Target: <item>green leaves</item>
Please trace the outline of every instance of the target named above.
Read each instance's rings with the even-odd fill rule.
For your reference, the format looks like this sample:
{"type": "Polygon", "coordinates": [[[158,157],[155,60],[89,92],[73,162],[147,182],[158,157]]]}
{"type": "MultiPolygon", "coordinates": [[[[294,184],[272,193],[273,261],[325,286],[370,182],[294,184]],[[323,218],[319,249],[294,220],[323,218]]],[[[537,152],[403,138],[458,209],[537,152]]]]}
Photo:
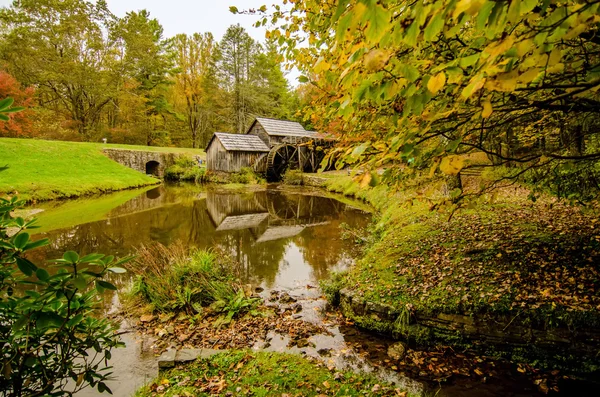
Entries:
{"type": "Polygon", "coordinates": [[[365,18],[368,22],[367,27],[365,30],[365,36],[367,40],[372,43],[376,43],[380,41],[383,36],[389,30],[390,24],[390,12],[378,3],[377,5],[368,7],[368,8],[365,14],[365,18]]]}
{"type": "Polygon", "coordinates": [[[72,251],[68,251],[63,254],[63,259],[68,262],[72,264],[76,264],[79,260],[79,256],[76,252],[72,251]]]}
{"type": "MultiPolygon", "coordinates": [[[[4,374],[10,372],[11,382],[0,383],[0,394],[13,394],[15,384],[21,385],[20,393],[29,395],[40,394],[40,385],[56,385],[51,389],[44,390],[44,394],[61,395],[64,381],[74,373],[86,373],[77,386],[96,385],[105,380],[107,375],[103,362],[110,357],[110,348],[121,345],[113,327],[107,320],[90,315],[95,309],[98,294],[106,290],[116,290],[115,285],[101,279],[108,273],[121,273],[125,270],[117,266],[128,261],[129,257],[115,261],[113,256],[90,254],[81,258],[73,251],[66,252],[61,259],[53,261],[58,269],[51,275],[47,269],[38,266],[22,255],[28,251],[34,250],[48,244],[47,238],[32,242],[30,235],[24,232],[34,221],[25,222],[22,218],[13,218],[14,210],[21,204],[15,196],[12,200],[0,199],[0,316],[4,330],[2,344],[3,353],[10,357],[10,368],[4,363],[4,374]],[[83,263],[96,265],[97,273],[77,268],[83,263]],[[96,358],[89,357],[87,353],[92,347],[100,353],[96,358]],[[13,237],[7,238],[8,227],[18,229],[13,237]],[[87,286],[95,283],[96,289],[91,289],[87,286]],[[36,379],[40,382],[26,382],[30,379],[36,379]],[[61,352],[60,356],[53,352],[61,352]]],[[[105,391],[109,388],[98,386],[105,391]]]]}
{"type": "Polygon", "coordinates": [[[11,107],[14,102],[13,98],[8,97],[0,101],[0,120],[7,121],[11,120],[10,119],[6,114],[23,111],[25,109],[22,107],[17,107],[11,108],[11,107]]]}

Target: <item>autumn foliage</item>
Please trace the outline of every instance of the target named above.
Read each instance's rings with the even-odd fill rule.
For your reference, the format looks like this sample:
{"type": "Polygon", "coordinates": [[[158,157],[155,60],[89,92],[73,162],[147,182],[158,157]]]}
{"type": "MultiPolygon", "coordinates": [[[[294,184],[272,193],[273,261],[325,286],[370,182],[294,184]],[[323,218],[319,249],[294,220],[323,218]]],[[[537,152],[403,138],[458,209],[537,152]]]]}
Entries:
{"type": "Polygon", "coordinates": [[[0,98],[5,98],[10,97],[14,99],[14,106],[25,107],[26,110],[12,114],[10,121],[0,123],[0,137],[31,137],[36,136],[33,128],[32,117],[33,112],[31,108],[34,104],[34,94],[35,90],[31,87],[23,88],[19,82],[11,75],[4,71],[0,71],[0,98]]]}

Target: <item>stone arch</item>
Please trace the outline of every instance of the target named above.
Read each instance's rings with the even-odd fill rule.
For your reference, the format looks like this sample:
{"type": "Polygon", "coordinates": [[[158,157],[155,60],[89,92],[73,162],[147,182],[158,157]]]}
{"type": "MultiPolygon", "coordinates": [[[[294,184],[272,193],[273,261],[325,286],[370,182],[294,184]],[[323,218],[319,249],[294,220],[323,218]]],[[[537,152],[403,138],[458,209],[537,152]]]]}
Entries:
{"type": "Polygon", "coordinates": [[[159,169],[160,165],[159,161],[151,160],[145,163],[145,173],[151,175],[156,176],[160,176],[160,171],[159,169]]]}

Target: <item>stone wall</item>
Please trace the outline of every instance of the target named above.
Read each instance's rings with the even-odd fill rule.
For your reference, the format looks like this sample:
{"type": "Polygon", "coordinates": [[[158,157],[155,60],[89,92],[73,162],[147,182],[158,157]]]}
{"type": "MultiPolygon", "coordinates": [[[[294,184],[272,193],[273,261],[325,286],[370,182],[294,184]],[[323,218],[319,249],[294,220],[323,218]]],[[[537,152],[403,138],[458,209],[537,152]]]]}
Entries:
{"type": "Polygon", "coordinates": [[[444,341],[448,343],[459,342],[475,346],[494,347],[499,351],[529,350],[544,351],[551,357],[560,354],[589,359],[600,351],[600,330],[592,328],[569,329],[565,327],[535,326],[519,320],[519,316],[513,317],[481,314],[472,316],[442,313],[427,316],[419,313],[410,313],[389,305],[370,302],[349,289],[341,289],[340,294],[340,307],[345,316],[355,321],[357,325],[388,334],[399,340],[416,340],[419,345],[444,341]]]}
{"type": "Polygon", "coordinates": [[[104,149],[104,152],[110,159],[135,170],[145,174],[147,169],[147,165],[152,162],[158,163],[157,167],[150,173],[162,179],[166,168],[174,164],[176,160],[180,155],[175,153],[168,153],[152,151],[145,151],[121,149],[104,149]]]}

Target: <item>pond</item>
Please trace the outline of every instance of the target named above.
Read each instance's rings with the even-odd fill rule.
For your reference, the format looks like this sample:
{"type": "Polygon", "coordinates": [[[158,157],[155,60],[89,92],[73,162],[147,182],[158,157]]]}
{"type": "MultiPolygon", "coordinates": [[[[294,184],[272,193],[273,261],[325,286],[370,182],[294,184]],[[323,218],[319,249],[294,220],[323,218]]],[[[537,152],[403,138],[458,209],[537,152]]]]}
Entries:
{"type": "MultiPolygon", "coordinates": [[[[177,242],[203,249],[215,249],[229,254],[240,265],[242,281],[267,290],[273,289],[305,292],[334,271],[342,270],[352,263],[355,246],[352,241],[342,238],[343,225],[353,228],[364,228],[372,218],[365,205],[359,202],[344,203],[323,191],[304,189],[279,189],[241,190],[209,189],[194,185],[163,185],[150,189],[125,191],[106,195],[100,197],[41,203],[35,207],[40,228],[35,230],[35,239],[47,237],[51,242],[49,246],[35,251],[33,259],[38,263],[60,257],[66,250],[73,250],[83,255],[96,252],[120,256],[132,254],[141,245],[157,242],[167,245],[177,242]]],[[[117,379],[108,384],[115,395],[130,395],[140,386],[156,374],[156,359],[141,339],[127,333],[124,337],[127,348],[114,350],[112,363],[117,379]]],[[[107,298],[103,310],[105,316],[116,309],[119,300],[117,295],[107,298]]],[[[131,275],[114,276],[111,281],[121,289],[127,288],[131,275]]],[[[96,391],[85,389],[78,396],[96,396],[96,391]]],[[[121,327],[127,331],[127,323],[121,327]]]]}
{"type": "Polygon", "coordinates": [[[341,270],[352,262],[352,242],[341,238],[341,224],[354,228],[366,226],[371,216],[365,211],[313,191],[268,189],[253,191],[207,190],[193,186],[170,186],[166,185],[142,192],[131,191],[112,194],[105,197],[44,204],[36,207],[45,210],[37,215],[41,228],[36,231],[36,238],[47,237],[52,242],[46,249],[38,251],[36,260],[51,259],[62,256],[63,251],[72,250],[84,254],[96,252],[121,256],[132,254],[139,245],[157,242],[166,245],[177,242],[203,249],[216,249],[227,253],[241,265],[243,281],[264,288],[291,288],[308,284],[315,285],[333,271],[341,270]]]}
{"type": "MultiPolygon", "coordinates": [[[[34,260],[38,262],[59,257],[68,249],[84,254],[96,252],[121,256],[132,254],[142,245],[157,242],[166,245],[178,242],[203,249],[214,249],[228,254],[239,263],[242,280],[264,290],[265,298],[271,290],[287,291],[303,305],[301,316],[304,321],[324,325],[329,335],[315,335],[311,340],[314,348],[288,349],[285,335],[274,336],[269,344],[271,350],[283,350],[318,356],[320,351],[334,352],[326,361],[341,367],[374,370],[414,391],[426,390],[439,396],[542,396],[535,385],[536,379],[521,374],[513,364],[467,352],[455,352],[449,347],[435,346],[427,350],[412,349],[415,365],[406,372],[389,371],[391,365],[386,353],[393,341],[379,336],[362,332],[334,314],[325,315],[325,301],[319,297],[318,281],[351,265],[358,251],[354,242],[343,235],[346,228],[353,230],[366,227],[372,219],[369,208],[362,203],[314,189],[273,187],[255,190],[231,190],[190,185],[164,185],[158,187],[119,192],[98,197],[43,203],[35,206],[40,227],[33,238],[49,237],[51,244],[43,249],[36,250],[34,260]],[[417,362],[427,355],[433,361],[455,365],[460,375],[441,385],[417,362]],[[490,374],[485,377],[476,377],[472,374],[480,369],[490,374]]],[[[157,374],[157,362],[148,341],[132,332],[124,335],[127,348],[115,350],[111,362],[116,379],[108,383],[115,396],[128,396],[157,374]]],[[[565,378],[561,385],[561,395],[595,395],[596,384],[574,382],[565,378]]],[[[114,314],[119,305],[118,295],[106,297],[102,315],[114,314]]],[[[122,290],[127,288],[131,276],[124,274],[110,280],[122,290]]],[[[77,393],[79,397],[99,395],[93,390],[87,389],[77,393]]],[[[130,331],[131,327],[124,321],[121,330],[130,331]]]]}

